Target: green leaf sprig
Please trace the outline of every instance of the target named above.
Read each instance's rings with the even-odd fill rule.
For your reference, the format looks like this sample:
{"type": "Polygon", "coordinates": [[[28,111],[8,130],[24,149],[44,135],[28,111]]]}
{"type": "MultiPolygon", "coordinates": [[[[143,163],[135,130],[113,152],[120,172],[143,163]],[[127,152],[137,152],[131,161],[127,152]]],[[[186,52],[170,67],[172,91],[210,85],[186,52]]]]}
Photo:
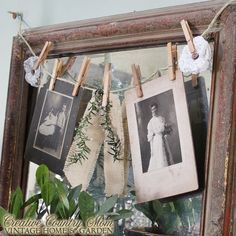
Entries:
{"type": "Polygon", "coordinates": [[[80,122],[78,127],[76,128],[75,133],[77,134],[75,134],[78,138],[77,144],[78,150],[69,160],[68,164],[70,164],[77,163],[79,160],[80,164],[82,164],[82,160],[88,159],[87,155],[90,153],[90,149],[86,144],[86,143],[89,139],[85,131],[85,128],[91,123],[90,121],[92,117],[92,115],[98,115],[101,106],[102,100],[103,91],[101,89],[97,89],[95,92],[94,97],[94,101],[90,101],[89,106],[89,111],[86,116],[83,117],[80,122]]]}
{"type": "Polygon", "coordinates": [[[78,163],[82,164],[82,161],[88,159],[88,154],[90,153],[90,149],[87,145],[86,142],[90,139],[87,135],[85,130],[88,125],[91,124],[90,119],[91,121],[93,115],[102,115],[103,119],[102,126],[107,133],[105,142],[106,141],[110,147],[110,151],[107,152],[112,155],[115,162],[117,160],[122,160],[119,158],[121,150],[121,142],[118,136],[114,130],[112,126],[111,120],[110,117],[110,111],[112,106],[110,101],[106,107],[102,107],[101,108],[103,91],[100,89],[96,89],[94,97],[94,101],[90,101],[89,106],[90,106],[88,110],[89,112],[83,117],[75,131],[78,140],[77,143],[78,151],[69,159],[68,163],[69,165],[75,163],[80,162],[78,163]],[[98,113],[101,112],[100,114],[98,113]]]}
{"type": "Polygon", "coordinates": [[[117,134],[114,130],[112,126],[110,115],[110,113],[112,105],[109,101],[107,105],[107,106],[102,108],[103,110],[102,117],[103,115],[103,121],[101,125],[102,125],[104,129],[107,133],[105,141],[107,142],[110,147],[111,151],[108,151],[109,154],[113,156],[114,161],[123,159],[119,158],[121,150],[121,142],[117,134]]]}

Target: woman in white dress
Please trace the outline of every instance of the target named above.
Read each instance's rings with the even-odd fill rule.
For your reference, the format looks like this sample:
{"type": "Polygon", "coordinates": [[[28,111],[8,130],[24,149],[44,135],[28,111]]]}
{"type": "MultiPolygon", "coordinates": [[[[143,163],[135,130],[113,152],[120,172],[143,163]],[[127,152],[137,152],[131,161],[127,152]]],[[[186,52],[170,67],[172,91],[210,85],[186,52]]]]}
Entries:
{"type": "Polygon", "coordinates": [[[147,139],[150,144],[151,155],[149,164],[148,171],[152,171],[161,168],[165,167],[169,165],[168,160],[172,160],[172,158],[169,147],[167,147],[167,141],[165,135],[166,124],[165,120],[162,116],[158,116],[157,111],[157,104],[155,103],[151,105],[151,107],[152,117],[148,124],[147,129],[148,133],[147,135],[147,139]]]}
{"type": "Polygon", "coordinates": [[[55,131],[55,126],[57,122],[57,115],[56,117],[53,113],[53,109],[51,109],[51,110],[44,120],[42,124],[39,127],[39,133],[43,135],[48,136],[53,135],[55,131]]]}

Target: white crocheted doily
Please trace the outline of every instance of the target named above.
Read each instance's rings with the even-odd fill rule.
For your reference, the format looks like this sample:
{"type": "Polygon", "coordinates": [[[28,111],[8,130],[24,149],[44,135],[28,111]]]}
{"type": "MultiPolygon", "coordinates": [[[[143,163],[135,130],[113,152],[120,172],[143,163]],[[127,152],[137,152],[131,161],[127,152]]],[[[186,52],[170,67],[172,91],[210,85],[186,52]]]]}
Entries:
{"type": "Polygon", "coordinates": [[[34,87],[38,87],[40,84],[39,77],[40,79],[41,74],[41,70],[40,66],[37,70],[33,70],[33,68],[38,58],[33,56],[24,61],[25,78],[25,79],[30,85],[34,87]]]}
{"type": "Polygon", "coordinates": [[[189,50],[187,45],[184,47],[179,60],[179,67],[181,71],[185,74],[197,74],[206,70],[210,69],[211,65],[211,49],[209,44],[202,36],[198,36],[193,38],[193,40],[196,50],[199,55],[198,59],[193,60],[192,55],[189,50]]]}

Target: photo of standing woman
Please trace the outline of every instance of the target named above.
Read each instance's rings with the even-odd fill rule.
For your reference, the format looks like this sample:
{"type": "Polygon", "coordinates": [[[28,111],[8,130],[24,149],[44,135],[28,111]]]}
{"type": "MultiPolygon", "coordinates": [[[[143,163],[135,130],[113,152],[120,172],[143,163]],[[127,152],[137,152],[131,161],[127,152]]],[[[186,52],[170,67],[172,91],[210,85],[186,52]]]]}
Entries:
{"type": "Polygon", "coordinates": [[[176,118],[175,106],[173,96],[173,92],[170,90],[163,93],[154,96],[139,102],[135,103],[135,107],[138,129],[141,155],[143,171],[144,172],[154,171],[171,165],[179,163],[182,161],[179,138],[177,121],[176,118]]]}

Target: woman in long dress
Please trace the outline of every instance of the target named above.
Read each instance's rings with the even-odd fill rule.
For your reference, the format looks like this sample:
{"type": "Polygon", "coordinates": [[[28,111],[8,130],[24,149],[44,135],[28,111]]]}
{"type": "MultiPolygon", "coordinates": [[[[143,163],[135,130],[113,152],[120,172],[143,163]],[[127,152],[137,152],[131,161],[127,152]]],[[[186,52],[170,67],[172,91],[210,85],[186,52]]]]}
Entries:
{"type": "Polygon", "coordinates": [[[55,131],[55,126],[57,122],[57,115],[56,117],[53,113],[53,108],[46,117],[43,122],[39,127],[39,133],[46,136],[53,135],[55,131]]]}
{"type": "Polygon", "coordinates": [[[165,135],[166,124],[165,120],[162,116],[158,116],[157,111],[157,104],[155,103],[151,105],[151,107],[152,117],[148,124],[147,129],[148,130],[147,139],[150,144],[151,155],[149,164],[148,171],[150,171],[165,167],[169,165],[168,160],[172,160],[172,158],[165,135]]]}
{"type": "Polygon", "coordinates": [[[36,146],[37,146],[42,149],[47,148],[53,148],[54,146],[54,141],[55,143],[53,136],[54,138],[55,133],[57,118],[56,114],[55,116],[54,114],[54,110],[53,107],[40,125],[38,131],[36,142],[36,146]]]}

